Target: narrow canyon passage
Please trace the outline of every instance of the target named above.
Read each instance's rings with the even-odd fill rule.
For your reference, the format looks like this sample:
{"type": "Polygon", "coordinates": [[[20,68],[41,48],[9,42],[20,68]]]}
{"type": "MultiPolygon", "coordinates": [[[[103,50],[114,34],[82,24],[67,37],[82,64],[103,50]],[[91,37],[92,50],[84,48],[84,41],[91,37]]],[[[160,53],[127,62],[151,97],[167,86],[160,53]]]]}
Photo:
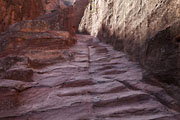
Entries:
{"type": "MultiPolygon", "coordinates": [[[[129,60],[128,56],[119,51],[116,51],[109,45],[104,44],[98,41],[98,39],[87,35],[77,35],[77,42],[66,54],[72,59],[65,62],[59,62],[55,64],[47,66],[41,69],[32,69],[36,72],[33,77],[34,82],[28,82],[26,83],[18,81],[14,82],[12,88],[19,91],[17,102],[19,103],[17,107],[11,109],[0,111],[0,120],[180,120],[180,114],[177,108],[174,107],[176,103],[174,99],[167,95],[162,88],[145,83],[143,80],[142,70],[138,64],[129,60]],[[158,93],[161,98],[157,98],[156,93],[158,93]],[[160,100],[164,99],[166,98],[166,102],[160,100]],[[165,105],[167,101],[169,104],[165,105]]],[[[1,85],[4,84],[2,80],[1,85]]]]}

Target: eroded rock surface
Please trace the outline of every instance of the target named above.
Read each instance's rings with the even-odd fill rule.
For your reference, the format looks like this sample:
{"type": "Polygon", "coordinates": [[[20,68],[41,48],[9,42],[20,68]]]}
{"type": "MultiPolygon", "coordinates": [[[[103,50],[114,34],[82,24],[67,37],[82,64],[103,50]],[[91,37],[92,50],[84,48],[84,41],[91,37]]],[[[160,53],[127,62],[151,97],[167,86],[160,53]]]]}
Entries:
{"type": "Polygon", "coordinates": [[[139,61],[147,71],[155,77],[164,82],[169,83],[173,83],[180,86],[179,81],[180,77],[179,70],[180,66],[179,61],[180,61],[179,54],[179,46],[180,46],[178,41],[180,33],[180,1],[178,0],[160,0],[152,1],[130,0],[92,0],[86,9],[85,14],[82,20],[79,28],[81,32],[87,32],[94,36],[98,36],[100,40],[113,45],[115,49],[122,50],[129,54],[132,60],[139,61]]]}
{"type": "Polygon", "coordinates": [[[51,31],[50,26],[47,21],[41,20],[32,20],[30,21],[23,21],[19,23],[12,25],[9,29],[9,30],[0,35],[0,38],[1,52],[0,56],[6,56],[10,54],[14,54],[16,55],[20,54],[25,55],[23,54],[30,51],[40,50],[50,50],[66,48],[74,44],[75,43],[75,39],[73,39],[69,32],[65,31],[58,31],[52,30],[51,31]]]}
{"type": "Polygon", "coordinates": [[[131,1],[105,0],[107,1],[96,0],[92,0],[85,12],[85,16],[82,20],[80,27],[83,32],[88,32],[99,37],[103,41],[110,43],[117,49],[122,49],[134,57],[128,57],[125,53],[114,50],[112,46],[101,43],[98,39],[91,36],[81,35],[76,36],[75,32],[81,18],[88,0],[41,0],[41,4],[37,16],[31,17],[35,14],[32,12],[38,10],[36,5],[30,6],[40,2],[31,0],[27,2],[15,0],[14,1],[4,0],[0,2],[1,7],[0,10],[5,13],[4,17],[10,22],[14,19],[13,15],[23,16],[23,12],[18,13],[17,11],[28,4],[30,9],[26,11],[29,17],[18,18],[19,23],[13,24],[17,20],[2,25],[3,31],[11,24],[7,31],[0,34],[0,120],[180,120],[180,88],[170,83],[178,84],[179,76],[179,43],[180,39],[179,30],[179,9],[178,5],[179,1],[160,1],[152,2],[148,1],[144,2],[135,0],[131,1]],[[142,65],[146,68],[146,72],[141,68],[139,64],[130,60],[139,60],[142,65]],[[20,7],[15,9],[14,3],[20,7]],[[165,83],[158,82],[160,80],[164,81],[165,83]],[[43,9],[42,13],[41,5],[43,9]]]}
{"type": "MultiPolygon", "coordinates": [[[[150,84],[147,84],[144,80],[142,73],[143,71],[137,63],[131,61],[124,53],[113,50],[111,46],[101,43],[95,38],[89,36],[77,35],[77,44],[68,50],[64,50],[62,54],[64,57],[65,61],[60,61],[50,65],[40,68],[29,67],[34,73],[32,78],[33,82],[29,82],[6,79],[0,79],[0,92],[7,91],[0,95],[1,100],[0,103],[0,120],[51,120],[121,120],[180,120],[180,113],[179,101],[165,91],[162,86],[150,84]]],[[[17,61],[11,62],[11,66],[17,66],[22,67],[26,62],[20,64],[19,59],[15,59],[17,61]]],[[[13,58],[9,58],[9,60],[15,60],[13,58]]]]}
{"type": "MultiPolygon", "coordinates": [[[[68,31],[71,33],[69,34],[75,35],[76,29],[76,24],[74,7],[71,5],[75,2],[72,0],[36,0],[38,1],[31,0],[27,2],[23,0],[12,0],[14,1],[8,0],[4,0],[0,1],[0,7],[1,5],[0,11],[1,15],[0,20],[0,32],[5,32],[8,28],[11,25],[21,21],[38,19],[39,20],[46,20],[50,26],[51,30],[57,30],[68,31]],[[71,3],[68,7],[65,3],[68,3],[66,2],[71,3]]],[[[80,18],[82,18],[82,16],[81,14],[78,18],[78,25],[80,21],[80,18]]],[[[27,27],[31,27],[35,25],[30,25],[27,27]]],[[[85,9],[84,7],[83,11],[85,9]]]]}
{"type": "Polygon", "coordinates": [[[34,19],[39,16],[44,14],[44,8],[41,0],[9,0],[1,0],[0,3],[0,15],[0,32],[2,32],[6,31],[9,26],[17,22],[24,20],[30,20],[34,19]]]}
{"type": "Polygon", "coordinates": [[[78,33],[78,28],[82,18],[84,14],[84,12],[89,2],[89,0],[76,0],[73,5],[75,13],[75,20],[76,30],[78,33]]]}

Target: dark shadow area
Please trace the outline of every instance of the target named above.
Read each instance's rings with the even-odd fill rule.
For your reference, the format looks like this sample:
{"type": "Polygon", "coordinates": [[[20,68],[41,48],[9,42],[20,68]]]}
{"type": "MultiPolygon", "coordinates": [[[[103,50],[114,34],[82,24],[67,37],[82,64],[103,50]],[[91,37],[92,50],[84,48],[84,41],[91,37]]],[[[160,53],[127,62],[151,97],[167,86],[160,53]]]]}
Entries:
{"type": "Polygon", "coordinates": [[[101,41],[105,43],[110,44],[117,50],[119,50],[123,51],[129,55],[130,59],[134,61],[138,61],[143,68],[150,74],[151,74],[160,81],[168,84],[172,84],[180,86],[179,81],[180,77],[179,70],[180,69],[179,62],[180,57],[178,53],[179,49],[178,45],[174,42],[174,39],[176,39],[176,42],[180,43],[180,37],[175,38],[176,34],[179,34],[176,32],[172,32],[174,31],[178,31],[179,25],[180,27],[180,22],[176,22],[178,23],[175,23],[171,26],[161,31],[156,34],[152,38],[148,38],[148,36],[143,45],[138,44],[132,39],[128,39],[130,36],[126,39],[121,39],[121,37],[116,35],[109,30],[109,28],[104,25],[103,24],[101,28],[99,31],[97,36],[100,40],[101,41]]]}
{"type": "Polygon", "coordinates": [[[180,43],[180,36],[176,38],[176,42],[179,43],[180,43]]]}

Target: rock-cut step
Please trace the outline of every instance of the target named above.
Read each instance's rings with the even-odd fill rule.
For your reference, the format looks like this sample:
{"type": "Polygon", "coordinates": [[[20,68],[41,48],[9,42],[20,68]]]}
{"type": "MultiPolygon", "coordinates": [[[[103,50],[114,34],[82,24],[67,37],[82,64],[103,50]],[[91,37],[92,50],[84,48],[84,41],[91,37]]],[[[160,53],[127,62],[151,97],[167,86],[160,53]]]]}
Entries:
{"type": "MultiPolygon", "coordinates": [[[[21,80],[7,80],[0,81],[0,104],[0,120],[180,120],[180,113],[174,109],[163,103],[155,96],[150,93],[160,92],[154,89],[162,88],[144,83],[142,83],[142,70],[138,64],[131,61],[128,58],[124,53],[116,51],[109,45],[105,45],[92,37],[87,35],[76,35],[77,43],[66,51],[66,53],[70,53],[73,57],[64,61],[58,61],[53,64],[49,64],[44,67],[35,67],[29,66],[34,72],[32,79],[34,80],[28,82],[21,80]],[[134,89],[136,88],[142,88],[140,89],[134,89]]],[[[172,97],[167,94],[163,94],[170,102],[165,103],[176,102],[172,97]]],[[[21,66],[23,62],[13,63],[13,67],[21,66]]]]}

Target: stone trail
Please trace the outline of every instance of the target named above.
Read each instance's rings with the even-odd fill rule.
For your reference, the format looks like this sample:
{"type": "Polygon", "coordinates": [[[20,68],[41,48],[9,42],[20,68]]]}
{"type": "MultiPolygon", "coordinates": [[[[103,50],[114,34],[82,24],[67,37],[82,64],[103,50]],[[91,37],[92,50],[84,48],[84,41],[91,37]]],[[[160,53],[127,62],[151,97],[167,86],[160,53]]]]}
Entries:
{"type": "MultiPolygon", "coordinates": [[[[61,62],[38,69],[32,69],[35,73],[33,76],[33,82],[26,82],[6,80],[6,82],[12,83],[12,90],[18,91],[17,106],[11,109],[5,110],[0,110],[0,120],[180,120],[180,116],[179,109],[176,105],[177,101],[171,97],[160,87],[147,84],[143,81],[143,71],[138,64],[129,60],[128,56],[121,52],[113,50],[111,46],[99,42],[97,39],[90,36],[82,35],[77,35],[77,44],[70,49],[66,54],[73,59],[61,62]],[[156,95],[162,94],[159,98],[156,95]]],[[[1,81],[0,85],[7,85],[1,81]]]]}

